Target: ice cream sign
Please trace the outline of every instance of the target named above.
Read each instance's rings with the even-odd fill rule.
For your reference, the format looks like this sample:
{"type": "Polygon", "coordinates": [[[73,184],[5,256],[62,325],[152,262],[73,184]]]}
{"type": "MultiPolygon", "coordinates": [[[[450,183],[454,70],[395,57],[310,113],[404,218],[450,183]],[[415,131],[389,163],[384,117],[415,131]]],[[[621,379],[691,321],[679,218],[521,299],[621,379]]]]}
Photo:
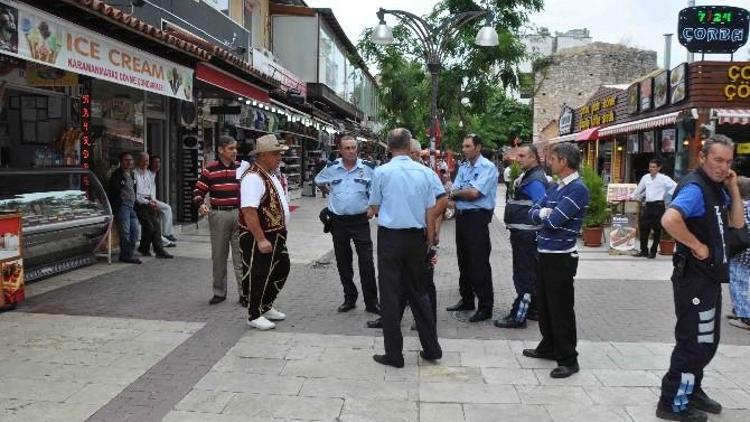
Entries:
{"type": "Polygon", "coordinates": [[[7,0],[1,0],[0,5],[0,53],[6,54],[84,75],[192,102],[193,78],[193,70],[93,32],[18,2],[7,0]]]}

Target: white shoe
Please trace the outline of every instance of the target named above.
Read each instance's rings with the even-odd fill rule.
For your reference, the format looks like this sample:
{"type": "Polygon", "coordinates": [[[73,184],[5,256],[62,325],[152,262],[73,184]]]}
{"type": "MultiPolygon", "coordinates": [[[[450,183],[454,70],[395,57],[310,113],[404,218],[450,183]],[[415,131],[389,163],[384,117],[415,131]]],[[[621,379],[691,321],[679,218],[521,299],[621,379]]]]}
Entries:
{"type": "Polygon", "coordinates": [[[262,316],[258,318],[253,320],[247,320],[247,324],[251,327],[261,330],[269,330],[275,328],[275,324],[262,316]]]}
{"type": "Polygon", "coordinates": [[[269,320],[274,321],[281,321],[285,319],[286,315],[272,307],[269,311],[265,312],[262,316],[269,320]]]}

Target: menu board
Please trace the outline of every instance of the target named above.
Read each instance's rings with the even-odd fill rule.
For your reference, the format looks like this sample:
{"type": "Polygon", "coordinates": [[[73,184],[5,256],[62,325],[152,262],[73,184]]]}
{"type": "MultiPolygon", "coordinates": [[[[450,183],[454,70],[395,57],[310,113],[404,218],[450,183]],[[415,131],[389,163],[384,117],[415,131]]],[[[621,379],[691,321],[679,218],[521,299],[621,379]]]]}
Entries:
{"type": "Polygon", "coordinates": [[[630,154],[637,154],[640,152],[639,143],[639,135],[637,134],[629,134],[627,140],[627,152],[630,154]]]}
{"type": "Polygon", "coordinates": [[[634,114],[638,112],[639,108],[639,103],[640,83],[634,83],[628,87],[627,94],[627,110],[629,114],[634,114]]]}
{"type": "Polygon", "coordinates": [[[664,105],[668,104],[668,93],[669,87],[668,72],[669,71],[665,70],[654,77],[653,84],[654,108],[657,109],[664,106],[664,105]]]}
{"type": "Polygon", "coordinates": [[[0,304],[15,304],[21,302],[24,298],[25,293],[24,288],[24,276],[22,254],[22,219],[20,214],[8,214],[4,215],[0,215],[0,293],[2,296],[0,304]]]}
{"type": "Polygon", "coordinates": [[[610,240],[610,248],[613,249],[624,252],[632,250],[635,248],[637,230],[636,229],[635,218],[631,215],[618,214],[612,217],[612,226],[609,238],[610,240]]]}
{"type": "Polygon", "coordinates": [[[655,147],[654,143],[655,139],[654,131],[653,130],[642,133],[642,153],[652,153],[655,151],[655,147]]]}
{"type": "Polygon", "coordinates": [[[662,129],[661,144],[661,152],[666,153],[670,153],[675,152],[676,130],[674,129],[662,129]]]}
{"type": "Polygon", "coordinates": [[[648,111],[652,109],[652,85],[654,79],[650,78],[645,80],[640,83],[640,99],[639,103],[641,112],[648,111]]]}
{"type": "Polygon", "coordinates": [[[624,201],[628,201],[637,188],[637,184],[623,183],[611,183],[607,185],[607,191],[606,195],[608,203],[624,201]]]}
{"type": "Polygon", "coordinates": [[[682,63],[671,70],[670,75],[670,84],[671,104],[675,104],[683,101],[686,97],[686,93],[687,87],[686,83],[687,67],[687,63],[682,63]]]}

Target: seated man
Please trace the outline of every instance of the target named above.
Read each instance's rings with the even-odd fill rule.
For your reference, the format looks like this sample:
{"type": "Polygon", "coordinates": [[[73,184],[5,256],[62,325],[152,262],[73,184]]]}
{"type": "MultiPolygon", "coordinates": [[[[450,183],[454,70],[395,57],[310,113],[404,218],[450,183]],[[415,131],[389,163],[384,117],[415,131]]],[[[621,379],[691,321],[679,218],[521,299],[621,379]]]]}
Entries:
{"type": "Polygon", "coordinates": [[[141,241],[138,250],[143,256],[151,256],[150,250],[152,245],[157,258],[173,258],[173,256],[167,253],[164,249],[161,236],[161,225],[159,216],[158,207],[154,199],[156,194],[153,174],[148,170],[149,160],[149,155],[145,152],[140,152],[138,159],[137,166],[134,172],[136,183],[136,192],[135,211],[142,227],[141,234],[141,241]]]}
{"type": "MultiPolygon", "coordinates": [[[[160,215],[161,225],[161,231],[162,241],[165,247],[172,247],[176,246],[176,238],[174,234],[173,217],[171,205],[154,198],[160,215]]],[[[149,169],[154,180],[156,181],[156,176],[161,167],[161,158],[156,155],[151,155],[149,162],[149,169]]]]}

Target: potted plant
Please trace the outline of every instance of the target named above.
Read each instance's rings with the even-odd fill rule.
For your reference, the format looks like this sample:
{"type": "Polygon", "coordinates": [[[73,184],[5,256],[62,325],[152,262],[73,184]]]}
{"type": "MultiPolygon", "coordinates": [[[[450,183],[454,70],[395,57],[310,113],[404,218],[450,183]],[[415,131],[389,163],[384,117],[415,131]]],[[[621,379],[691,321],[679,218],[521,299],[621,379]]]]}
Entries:
{"type": "Polygon", "coordinates": [[[672,236],[666,230],[662,228],[662,232],[659,244],[659,253],[662,255],[673,255],[675,250],[676,242],[672,236]]]}
{"type": "Polygon", "coordinates": [[[581,178],[589,192],[589,204],[583,220],[583,234],[584,246],[598,247],[602,245],[603,231],[603,227],[608,215],[608,207],[604,183],[600,176],[599,176],[592,167],[584,166],[581,173],[581,178]]]}

